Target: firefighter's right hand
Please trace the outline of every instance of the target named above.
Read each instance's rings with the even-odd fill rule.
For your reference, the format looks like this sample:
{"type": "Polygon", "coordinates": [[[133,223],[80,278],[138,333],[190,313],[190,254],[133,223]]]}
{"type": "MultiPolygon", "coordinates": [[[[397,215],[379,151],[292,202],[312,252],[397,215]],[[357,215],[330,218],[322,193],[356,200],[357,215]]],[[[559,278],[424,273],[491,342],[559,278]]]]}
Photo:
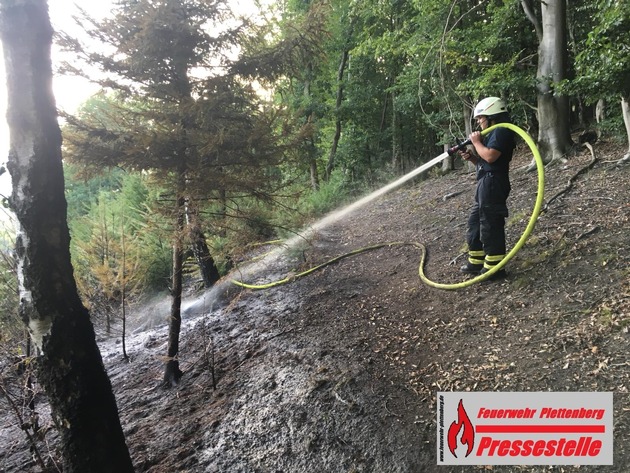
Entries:
{"type": "Polygon", "coordinates": [[[479,158],[476,153],[474,149],[470,148],[467,148],[467,149],[460,151],[460,155],[464,160],[469,162],[474,165],[475,165],[479,162],[479,158]]]}

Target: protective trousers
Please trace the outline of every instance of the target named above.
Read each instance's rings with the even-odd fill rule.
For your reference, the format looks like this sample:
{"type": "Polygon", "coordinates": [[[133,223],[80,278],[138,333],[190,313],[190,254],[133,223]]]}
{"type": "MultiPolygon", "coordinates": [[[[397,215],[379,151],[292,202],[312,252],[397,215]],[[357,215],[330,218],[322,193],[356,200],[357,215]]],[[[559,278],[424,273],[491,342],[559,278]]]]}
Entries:
{"type": "Polygon", "coordinates": [[[505,232],[505,220],[509,214],[506,203],[511,189],[508,176],[504,174],[486,172],[478,181],[475,198],[475,203],[471,211],[468,222],[467,239],[469,254],[469,262],[476,264],[482,264],[487,269],[499,263],[505,256],[506,251],[505,232]]]}

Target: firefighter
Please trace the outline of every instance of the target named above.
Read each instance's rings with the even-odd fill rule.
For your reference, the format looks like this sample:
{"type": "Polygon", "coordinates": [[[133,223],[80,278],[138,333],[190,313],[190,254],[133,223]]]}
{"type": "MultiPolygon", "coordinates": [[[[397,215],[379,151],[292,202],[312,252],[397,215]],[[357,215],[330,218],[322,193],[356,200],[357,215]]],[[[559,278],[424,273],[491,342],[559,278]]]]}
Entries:
{"type": "MultiPolygon", "coordinates": [[[[506,253],[505,220],[508,215],[506,202],[511,188],[509,178],[509,166],[515,146],[515,137],[513,131],[503,127],[499,127],[482,137],[478,130],[469,135],[473,147],[459,152],[462,158],[476,165],[477,185],[474,204],[469,217],[466,237],[468,246],[468,261],[460,270],[465,273],[476,275],[486,272],[496,265],[504,258],[506,253]]],[[[480,101],[475,107],[473,116],[482,131],[494,124],[510,122],[510,117],[504,101],[497,97],[488,97],[480,101]]],[[[490,279],[497,279],[507,276],[503,267],[490,279]]]]}

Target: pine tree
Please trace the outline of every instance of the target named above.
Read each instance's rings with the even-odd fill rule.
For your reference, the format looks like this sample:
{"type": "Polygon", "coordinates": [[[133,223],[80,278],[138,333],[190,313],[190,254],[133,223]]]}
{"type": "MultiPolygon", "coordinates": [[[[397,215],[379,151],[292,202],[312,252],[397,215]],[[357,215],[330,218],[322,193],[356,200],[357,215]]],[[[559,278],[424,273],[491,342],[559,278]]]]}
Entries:
{"type": "Polygon", "coordinates": [[[181,376],[178,359],[178,344],[181,316],[182,268],[186,243],[190,239],[207,284],[214,284],[219,274],[198,218],[199,203],[234,193],[264,197],[273,184],[269,168],[279,162],[283,150],[275,131],[278,115],[266,115],[253,88],[228,72],[229,57],[243,26],[234,22],[225,2],[198,0],[152,2],[147,0],[118,2],[111,19],[98,22],[85,20],[94,26],[87,31],[94,38],[110,46],[111,53],[90,52],[66,36],[64,44],[92,64],[99,66],[106,78],[100,84],[115,92],[75,117],[69,117],[66,138],[68,154],[71,159],[98,166],[123,166],[129,169],[150,171],[165,190],[163,201],[169,203],[173,232],[172,304],[170,322],[168,358],[164,380],[166,385],[176,384],[181,376]]]}

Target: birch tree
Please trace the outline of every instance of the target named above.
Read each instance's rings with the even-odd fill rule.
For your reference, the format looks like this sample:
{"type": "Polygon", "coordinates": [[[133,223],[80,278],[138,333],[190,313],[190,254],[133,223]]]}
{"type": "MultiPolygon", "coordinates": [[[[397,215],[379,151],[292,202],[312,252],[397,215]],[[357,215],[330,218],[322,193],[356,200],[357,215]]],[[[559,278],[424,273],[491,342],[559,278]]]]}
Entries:
{"type": "Polygon", "coordinates": [[[21,315],[40,354],[36,359],[37,377],[49,397],[54,420],[60,432],[65,472],[77,473],[94,472],[132,472],[133,468],[120,423],[111,384],[104,368],[89,315],[79,298],[70,258],[68,225],[61,157],[61,139],[52,87],[51,45],[52,32],[46,0],[1,0],[0,5],[0,33],[4,50],[8,97],[7,120],[10,132],[9,168],[12,178],[13,190],[10,204],[18,219],[16,245],[21,315]]]}

